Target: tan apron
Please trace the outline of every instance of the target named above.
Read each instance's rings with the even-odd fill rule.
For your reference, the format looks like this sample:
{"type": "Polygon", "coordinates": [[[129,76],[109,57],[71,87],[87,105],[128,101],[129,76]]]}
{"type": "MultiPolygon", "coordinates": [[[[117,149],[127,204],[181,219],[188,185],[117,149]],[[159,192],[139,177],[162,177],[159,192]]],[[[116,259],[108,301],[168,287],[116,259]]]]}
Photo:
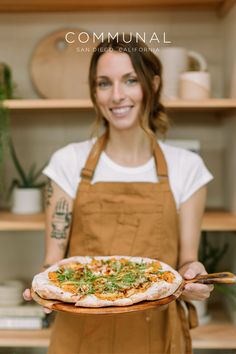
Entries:
{"type": "MultiPolygon", "coordinates": [[[[167,167],[164,156],[157,142],[153,141],[153,150],[159,178],[159,183],[137,182],[133,183],[119,182],[99,182],[90,184],[101,153],[105,146],[107,139],[107,134],[103,134],[93,146],[81,175],[81,179],[74,204],[72,229],[69,248],[69,255],[91,256],[100,255],[125,255],[155,258],[167,263],[176,269],[178,261],[179,238],[178,219],[175,202],[169,185],[167,167]]],[[[109,354],[113,353],[118,354],[162,354],[166,353],[177,354],[188,354],[192,353],[188,321],[181,304],[178,300],[170,304],[166,310],[160,311],[156,309],[133,313],[114,315],[75,315],[64,313],[57,314],[53,328],[49,354],[109,354]]]]}

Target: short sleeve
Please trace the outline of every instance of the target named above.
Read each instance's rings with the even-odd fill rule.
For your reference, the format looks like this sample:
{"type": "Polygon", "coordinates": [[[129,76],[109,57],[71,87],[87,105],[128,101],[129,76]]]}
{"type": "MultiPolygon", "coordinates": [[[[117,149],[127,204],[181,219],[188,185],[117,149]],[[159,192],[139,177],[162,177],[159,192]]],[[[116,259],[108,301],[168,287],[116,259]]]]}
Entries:
{"type": "Polygon", "coordinates": [[[74,149],[72,144],[70,144],[56,151],[52,156],[49,163],[43,171],[43,174],[47,176],[60,186],[70,197],[74,199],[76,195],[77,183],[77,168],[78,162],[76,161],[76,157],[74,149]]]}
{"type": "Polygon", "coordinates": [[[207,168],[201,157],[197,154],[189,151],[185,151],[185,152],[182,156],[180,166],[180,186],[181,184],[180,193],[180,205],[193,195],[196,191],[209,182],[214,178],[207,168]]]}

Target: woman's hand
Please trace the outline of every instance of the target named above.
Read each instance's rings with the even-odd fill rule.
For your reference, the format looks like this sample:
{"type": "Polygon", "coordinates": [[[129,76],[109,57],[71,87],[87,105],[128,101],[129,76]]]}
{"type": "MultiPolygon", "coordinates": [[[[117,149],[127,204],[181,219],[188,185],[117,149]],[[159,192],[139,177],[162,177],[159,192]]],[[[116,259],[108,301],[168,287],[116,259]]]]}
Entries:
{"type": "MultiPolygon", "coordinates": [[[[23,293],[23,297],[25,301],[31,301],[32,299],[31,292],[29,288],[28,288],[26,289],[25,289],[23,293]]],[[[48,314],[52,312],[53,311],[49,309],[45,307],[43,308],[45,313],[48,314]]]]}
{"type": "MultiPolygon", "coordinates": [[[[206,299],[209,298],[211,292],[214,288],[214,286],[213,285],[209,285],[193,283],[190,283],[185,285],[181,298],[184,300],[189,301],[195,300],[197,301],[201,301],[206,299]]],[[[183,278],[187,280],[192,279],[199,275],[207,274],[205,268],[202,263],[198,262],[192,262],[180,268],[179,272],[182,276],[183,278]]]]}

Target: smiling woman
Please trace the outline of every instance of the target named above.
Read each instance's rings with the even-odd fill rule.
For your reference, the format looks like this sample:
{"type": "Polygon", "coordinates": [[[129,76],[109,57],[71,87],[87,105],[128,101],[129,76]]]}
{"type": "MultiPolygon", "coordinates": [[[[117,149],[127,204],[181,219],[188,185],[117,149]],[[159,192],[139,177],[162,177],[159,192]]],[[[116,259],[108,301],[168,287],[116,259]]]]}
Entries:
{"type": "MultiPolygon", "coordinates": [[[[59,261],[66,256],[112,256],[145,257],[161,261],[179,271],[183,278],[190,279],[205,272],[205,268],[197,259],[201,220],[204,207],[206,192],[205,184],[213,179],[200,157],[194,153],[159,142],[155,133],[164,134],[168,127],[168,120],[160,100],[162,84],[162,72],[159,60],[141,40],[125,41],[122,35],[112,41],[104,40],[97,48],[92,57],[89,76],[90,94],[97,113],[97,126],[105,122],[105,133],[99,137],[71,144],[57,151],[44,171],[49,178],[46,217],[46,252],[44,264],[49,265],[59,261]]],[[[91,315],[85,317],[64,313],[57,314],[52,333],[49,354],[92,354],[96,353],[145,354],[191,354],[191,344],[189,324],[197,323],[191,315],[195,312],[190,310],[191,319],[188,320],[180,301],[175,301],[162,311],[152,309],[133,313],[119,314],[107,316],[91,315]]],[[[183,300],[203,300],[209,296],[213,286],[203,284],[187,284],[183,291],[183,300]]]]}

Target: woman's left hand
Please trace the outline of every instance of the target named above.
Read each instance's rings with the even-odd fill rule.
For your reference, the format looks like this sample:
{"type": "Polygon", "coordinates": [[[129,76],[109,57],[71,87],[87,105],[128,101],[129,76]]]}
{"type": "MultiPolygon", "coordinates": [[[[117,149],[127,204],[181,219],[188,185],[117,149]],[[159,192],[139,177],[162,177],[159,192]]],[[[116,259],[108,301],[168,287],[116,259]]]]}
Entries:
{"type": "MultiPolygon", "coordinates": [[[[209,298],[211,292],[214,288],[214,286],[213,285],[209,285],[193,283],[190,283],[185,285],[182,295],[183,300],[192,301],[192,300],[201,301],[206,299],[209,298]]],[[[179,272],[182,276],[186,280],[195,278],[198,275],[208,274],[207,273],[203,264],[199,262],[192,262],[180,269],[179,272]]]]}

